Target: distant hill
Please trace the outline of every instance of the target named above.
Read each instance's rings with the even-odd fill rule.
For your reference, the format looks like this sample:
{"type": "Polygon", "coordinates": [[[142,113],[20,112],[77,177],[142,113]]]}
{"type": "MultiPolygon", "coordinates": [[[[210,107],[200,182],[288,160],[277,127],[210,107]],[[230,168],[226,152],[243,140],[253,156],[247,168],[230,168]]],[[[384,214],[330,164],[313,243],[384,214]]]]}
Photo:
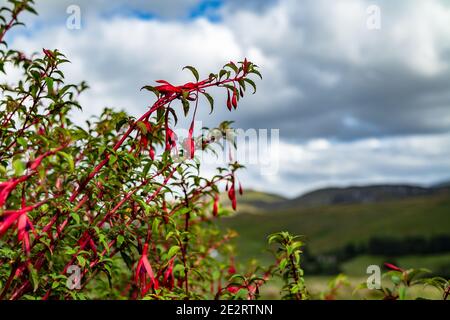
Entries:
{"type": "Polygon", "coordinates": [[[450,181],[444,181],[442,182],[441,182],[437,184],[434,185],[433,188],[450,188],[450,181]]]}
{"type": "Polygon", "coordinates": [[[248,190],[238,201],[238,214],[221,220],[220,224],[223,229],[231,228],[240,234],[236,241],[241,262],[248,257],[255,257],[267,262],[270,257],[265,251],[268,234],[280,231],[288,231],[294,234],[305,235],[308,250],[313,254],[320,255],[341,248],[350,244],[363,244],[375,237],[393,237],[401,239],[417,236],[424,237],[443,235],[450,235],[450,187],[440,186],[427,188],[407,185],[380,185],[374,186],[339,188],[327,188],[308,193],[294,199],[287,199],[274,195],[248,190]]]}
{"type": "Polygon", "coordinates": [[[288,231],[306,236],[308,248],[315,253],[322,253],[342,247],[350,243],[358,243],[365,242],[375,236],[379,237],[388,236],[394,237],[415,236],[427,236],[443,234],[450,234],[450,192],[443,192],[432,195],[419,196],[373,203],[345,204],[302,208],[298,207],[266,211],[259,215],[249,214],[238,206],[239,214],[225,219],[220,222],[223,227],[236,230],[241,235],[238,239],[238,247],[244,256],[251,256],[251,252],[260,254],[265,246],[267,236],[271,233],[281,231],[288,231]]]}
{"type": "MultiPolygon", "coordinates": [[[[288,199],[278,195],[255,191],[253,190],[245,191],[243,196],[238,196],[238,204],[240,204],[240,212],[244,211],[249,212],[258,212],[269,211],[293,208],[304,208],[339,205],[376,203],[417,197],[422,196],[430,196],[439,194],[450,190],[450,182],[441,184],[431,187],[426,187],[411,185],[374,185],[364,186],[334,187],[319,189],[302,195],[293,199],[288,199]]],[[[230,206],[225,193],[222,197],[224,205],[230,206]]]]}
{"type": "MultiPolygon", "coordinates": [[[[243,195],[237,195],[237,200],[239,212],[243,212],[252,213],[260,212],[266,208],[268,208],[274,205],[286,202],[288,199],[283,197],[279,195],[251,190],[244,190],[243,195]]],[[[228,198],[227,193],[223,193],[220,198],[222,205],[228,207],[232,206],[228,198]]]]}
{"type": "Polygon", "coordinates": [[[303,195],[292,200],[278,203],[271,208],[313,207],[318,206],[340,205],[349,204],[354,204],[375,203],[392,200],[398,200],[413,197],[435,195],[441,191],[436,188],[429,188],[417,186],[405,185],[375,185],[371,186],[357,186],[341,188],[329,188],[317,190],[303,195]]]}

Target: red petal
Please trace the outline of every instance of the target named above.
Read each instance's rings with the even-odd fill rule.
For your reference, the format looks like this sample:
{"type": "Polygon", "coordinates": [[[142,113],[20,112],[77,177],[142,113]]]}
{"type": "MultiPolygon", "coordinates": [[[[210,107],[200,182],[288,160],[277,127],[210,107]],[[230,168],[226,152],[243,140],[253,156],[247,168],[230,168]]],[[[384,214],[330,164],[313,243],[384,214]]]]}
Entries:
{"type": "Polygon", "coordinates": [[[25,234],[27,233],[26,230],[27,221],[26,216],[25,214],[20,215],[20,216],[18,220],[18,226],[17,224],[18,232],[18,240],[21,241],[23,240],[25,234]]]}
{"type": "Polygon", "coordinates": [[[155,157],[155,152],[153,147],[151,145],[150,148],[150,152],[149,150],[150,156],[150,157],[153,161],[155,157]]]}
{"type": "Polygon", "coordinates": [[[218,214],[218,205],[219,197],[217,194],[214,200],[213,209],[213,216],[217,216],[218,214]]]}
{"type": "Polygon", "coordinates": [[[234,209],[235,211],[237,206],[236,203],[235,190],[234,185],[232,185],[228,192],[229,199],[231,200],[232,204],[233,211],[234,209]]]}
{"type": "Polygon", "coordinates": [[[231,112],[232,108],[232,104],[229,90],[228,92],[227,103],[227,107],[231,112]]]}
{"type": "Polygon", "coordinates": [[[139,282],[140,271],[142,267],[143,261],[142,263],[142,258],[141,258],[138,263],[136,268],[135,279],[135,283],[138,284],[139,282]]]}
{"type": "Polygon", "coordinates": [[[400,268],[392,264],[388,263],[384,263],[385,267],[392,270],[397,271],[403,272],[403,269],[400,268]]]}
{"type": "Polygon", "coordinates": [[[236,294],[240,289],[240,287],[236,286],[231,286],[227,288],[227,291],[233,294],[236,294]]]}
{"type": "Polygon", "coordinates": [[[237,103],[237,98],[236,89],[233,94],[232,100],[232,104],[234,108],[235,109],[236,109],[238,104],[237,103]]]}
{"type": "Polygon", "coordinates": [[[19,216],[19,214],[17,213],[12,213],[14,214],[10,214],[6,217],[4,216],[0,217],[4,220],[0,221],[0,237],[1,237],[5,234],[12,224],[16,221],[19,216]]]}
{"type": "Polygon", "coordinates": [[[34,160],[30,166],[30,169],[33,170],[37,169],[37,168],[41,163],[45,156],[46,155],[42,155],[40,156],[34,160]]]}
{"type": "Polygon", "coordinates": [[[188,141],[189,146],[188,144],[190,154],[190,158],[192,159],[194,158],[195,148],[195,142],[193,138],[194,123],[193,121],[189,130],[188,141]]]}

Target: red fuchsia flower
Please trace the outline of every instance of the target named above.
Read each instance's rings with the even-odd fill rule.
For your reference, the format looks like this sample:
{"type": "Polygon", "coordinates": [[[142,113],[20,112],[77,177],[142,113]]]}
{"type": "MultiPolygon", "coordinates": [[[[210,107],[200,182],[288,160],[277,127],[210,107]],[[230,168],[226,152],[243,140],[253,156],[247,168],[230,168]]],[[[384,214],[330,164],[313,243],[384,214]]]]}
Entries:
{"type": "Polygon", "coordinates": [[[173,257],[169,262],[169,263],[165,272],[164,271],[163,285],[172,290],[174,286],[174,283],[175,279],[173,273],[174,263],[175,257],[173,257]]]}
{"type": "Polygon", "coordinates": [[[43,49],[43,52],[48,58],[53,59],[54,57],[53,53],[49,50],[47,49],[43,49]]]}
{"type": "Polygon", "coordinates": [[[172,130],[168,127],[167,126],[166,133],[166,151],[170,150],[176,146],[176,136],[173,130],[172,130]]]}
{"type": "Polygon", "coordinates": [[[230,112],[232,110],[232,106],[231,97],[229,90],[227,92],[227,107],[230,112]]]}
{"type": "Polygon", "coordinates": [[[142,255],[137,265],[135,276],[135,281],[137,285],[141,288],[141,294],[144,295],[152,288],[156,290],[159,288],[159,284],[157,279],[156,279],[152,268],[147,258],[148,244],[146,243],[143,249],[142,255]],[[148,276],[149,282],[147,279],[148,276]]]}
{"type": "Polygon", "coordinates": [[[5,204],[7,199],[12,191],[15,189],[18,184],[24,181],[28,178],[28,176],[24,176],[19,178],[14,178],[8,181],[0,183],[0,207],[1,207],[5,204]]]}
{"type": "Polygon", "coordinates": [[[34,209],[39,205],[33,205],[35,206],[24,207],[19,210],[9,211],[5,211],[3,216],[0,217],[0,237],[2,237],[17,220],[18,240],[19,242],[22,241],[25,253],[28,255],[30,251],[30,246],[29,231],[32,230],[35,234],[35,230],[32,223],[26,214],[34,209]]]}
{"type": "Polygon", "coordinates": [[[155,158],[155,151],[152,145],[150,145],[149,152],[150,157],[153,162],[155,158]]]}
{"type": "Polygon", "coordinates": [[[385,267],[391,270],[396,271],[403,272],[404,270],[392,264],[388,263],[384,263],[385,267]]]}
{"type": "Polygon", "coordinates": [[[148,140],[147,136],[142,134],[140,141],[140,146],[141,144],[142,149],[146,149],[148,146],[148,140]]]}
{"type": "Polygon", "coordinates": [[[240,289],[244,289],[248,291],[247,298],[249,300],[250,300],[255,297],[255,293],[256,294],[258,289],[257,286],[253,285],[247,285],[249,286],[242,285],[238,286],[234,285],[227,287],[227,291],[232,294],[236,294],[240,289]]]}
{"type": "Polygon", "coordinates": [[[230,293],[235,294],[242,288],[244,287],[241,286],[229,286],[228,288],[227,286],[227,291],[230,293]]]}
{"type": "MultiPolygon", "coordinates": [[[[146,133],[142,132],[141,133],[140,145],[142,149],[147,149],[149,144],[149,142],[146,133]]],[[[146,132],[150,132],[151,130],[151,125],[149,121],[143,121],[143,122],[146,128],[146,132]]]]}
{"type": "Polygon", "coordinates": [[[255,297],[255,293],[256,294],[258,290],[258,286],[254,285],[249,285],[247,288],[248,292],[247,299],[250,300],[255,297]]]}
{"type": "Polygon", "coordinates": [[[36,170],[42,162],[45,157],[47,157],[47,154],[44,154],[38,157],[33,161],[29,164],[29,168],[32,170],[36,170]]]}
{"type": "Polygon", "coordinates": [[[25,253],[29,256],[30,250],[30,243],[29,232],[31,229],[34,233],[36,231],[35,230],[33,226],[26,213],[19,215],[18,222],[18,242],[22,241],[25,253]]]}
{"type": "Polygon", "coordinates": [[[236,109],[238,105],[237,100],[237,91],[235,88],[233,93],[232,100],[232,104],[234,108],[235,109],[236,109]]]}
{"type": "Polygon", "coordinates": [[[198,88],[198,84],[197,84],[190,82],[188,83],[187,83],[181,86],[181,89],[188,90],[192,90],[198,88]]]}
{"type": "Polygon", "coordinates": [[[23,273],[26,269],[30,262],[31,261],[27,260],[19,266],[16,270],[15,273],[15,277],[21,277],[23,273]]]}
{"type": "Polygon", "coordinates": [[[248,58],[245,58],[243,64],[243,70],[244,74],[247,74],[249,70],[249,63],[247,59],[248,58]]]}
{"type": "Polygon", "coordinates": [[[229,199],[231,200],[233,210],[236,210],[237,206],[236,196],[235,191],[234,182],[229,189],[228,192],[229,199]]]}
{"type": "Polygon", "coordinates": [[[182,89],[180,87],[174,86],[166,81],[164,80],[158,80],[155,82],[163,84],[154,88],[159,91],[162,94],[168,96],[175,94],[177,94],[182,93],[182,89]]]}
{"type": "Polygon", "coordinates": [[[187,147],[189,151],[189,155],[190,159],[192,159],[194,158],[195,148],[195,142],[193,138],[194,124],[194,122],[192,122],[189,130],[187,142],[187,147]]]}
{"type": "Polygon", "coordinates": [[[18,218],[19,218],[20,214],[21,213],[15,212],[10,214],[5,214],[1,216],[0,217],[0,237],[1,237],[6,233],[13,223],[15,223],[18,218]]]}
{"type": "Polygon", "coordinates": [[[242,195],[243,195],[243,189],[241,184],[239,181],[239,194],[242,195]]]}
{"type": "Polygon", "coordinates": [[[213,208],[213,216],[215,216],[215,218],[218,214],[218,210],[219,196],[220,195],[216,194],[214,199],[213,208]]]}

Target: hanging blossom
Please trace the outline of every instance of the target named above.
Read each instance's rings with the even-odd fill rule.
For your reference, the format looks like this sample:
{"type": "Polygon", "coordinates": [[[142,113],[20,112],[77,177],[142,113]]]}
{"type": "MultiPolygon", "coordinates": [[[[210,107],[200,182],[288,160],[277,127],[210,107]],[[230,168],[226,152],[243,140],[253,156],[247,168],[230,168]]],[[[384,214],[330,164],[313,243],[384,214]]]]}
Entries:
{"type": "Polygon", "coordinates": [[[0,207],[2,207],[6,202],[11,192],[16,188],[18,184],[27,180],[29,176],[28,174],[27,176],[23,176],[19,178],[14,178],[8,181],[0,183],[0,207]]]}
{"type": "Polygon", "coordinates": [[[24,250],[28,256],[30,252],[30,241],[29,232],[32,231],[36,234],[34,227],[28,216],[28,213],[45,203],[47,201],[43,201],[39,203],[31,206],[24,206],[18,210],[10,210],[4,211],[3,215],[0,218],[0,238],[17,222],[17,229],[18,241],[23,243],[24,250]]]}
{"type": "Polygon", "coordinates": [[[219,196],[217,193],[214,198],[213,209],[213,216],[215,216],[215,218],[218,214],[218,208],[219,200],[219,196]]]}
{"type": "Polygon", "coordinates": [[[228,192],[228,196],[232,204],[233,211],[234,210],[238,209],[237,208],[236,192],[235,191],[234,181],[233,181],[230,188],[229,188],[228,192]]]}
{"type": "Polygon", "coordinates": [[[175,257],[172,257],[169,262],[166,270],[164,273],[163,283],[165,287],[170,288],[168,289],[172,290],[174,286],[174,280],[175,280],[173,272],[174,264],[175,257]]]}
{"type": "Polygon", "coordinates": [[[385,267],[391,270],[395,271],[404,272],[404,270],[392,264],[388,263],[384,263],[385,267]]]}
{"type": "Polygon", "coordinates": [[[137,265],[135,276],[135,281],[137,285],[141,288],[141,295],[144,295],[151,289],[157,290],[160,287],[158,281],[155,276],[152,268],[148,260],[147,254],[148,250],[148,243],[145,243],[143,250],[142,255],[137,265]]]}

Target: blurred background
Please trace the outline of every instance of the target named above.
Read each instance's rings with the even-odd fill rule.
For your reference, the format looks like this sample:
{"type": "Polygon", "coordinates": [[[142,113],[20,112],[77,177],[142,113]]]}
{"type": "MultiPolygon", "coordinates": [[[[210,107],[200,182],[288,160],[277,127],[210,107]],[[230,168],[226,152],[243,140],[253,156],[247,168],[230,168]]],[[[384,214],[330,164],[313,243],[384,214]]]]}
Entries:
{"type": "Polygon", "coordinates": [[[209,107],[206,103],[198,116],[206,125],[212,126],[224,120],[234,120],[236,127],[244,129],[278,129],[277,150],[271,152],[270,161],[276,162],[277,172],[262,175],[261,164],[250,164],[238,176],[247,192],[241,197],[237,214],[222,221],[223,228],[233,228],[241,234],[238,243],[238,259],[244,263],[250,256],[265,261],[271,256],[264,249],[268,233],[284,230],[305,235],[306,246],[304,266],[308,274],[323,278],[343,272],[356,278],[365,276],[367,266],[388,261],[404,267],[426,267],[438,274],[450,277],[450,2],[443,0],[372,0],[265,0],[151,0],[118,1],[94,0],[36,0],[39,17],[25,16],[28,28],[17,28],[9,36],[9,45],[30,54],[43,48],[60,49],[72,62],[65,71],[69,81],[87,81],[91,88],[80,99],[83,110],[73,116],[79,123],[107,107],[124,110],[138,116],[152,103],[152,96],[138,89],[159,78],[178,83],[189,80],[189,73],[180,71],[184,65],[194,65],[205,77],[229,61],[247,58],[259,65],[265,79],[258,82],[258,94],[245,98],[238,111],[230,114],[218,99],[215,115],[208,117],[209,107]]]}

